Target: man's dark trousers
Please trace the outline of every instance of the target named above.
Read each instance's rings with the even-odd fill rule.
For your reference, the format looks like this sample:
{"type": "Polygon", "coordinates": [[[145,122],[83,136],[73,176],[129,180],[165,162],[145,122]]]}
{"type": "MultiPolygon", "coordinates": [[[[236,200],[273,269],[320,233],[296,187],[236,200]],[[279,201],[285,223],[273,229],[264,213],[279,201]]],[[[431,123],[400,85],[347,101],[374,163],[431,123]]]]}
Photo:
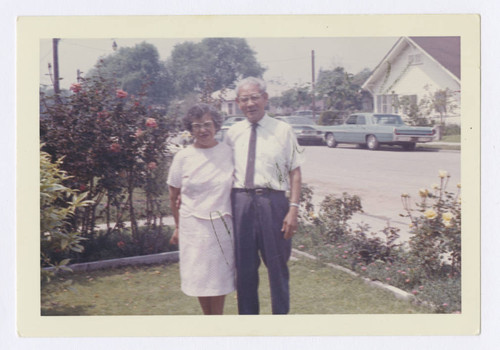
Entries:
{"type": "Polygon", "coordinates": [[[265,189],[255,190],[233,189],[232,194],[232,201],[237,279],[237,293],[239,314],[259,314],[259,306],[258,291],[259,279],[258,270],[260,263],[259,251],[268,271],[271,294],[272,314],[287,314],[289,310],[289,272],[287,264],[291,253],[291,241],[283,238],[284,234],[281,230],[284,218],[289,210],[289,204],[284,191],[274,191],[265,189]]]}

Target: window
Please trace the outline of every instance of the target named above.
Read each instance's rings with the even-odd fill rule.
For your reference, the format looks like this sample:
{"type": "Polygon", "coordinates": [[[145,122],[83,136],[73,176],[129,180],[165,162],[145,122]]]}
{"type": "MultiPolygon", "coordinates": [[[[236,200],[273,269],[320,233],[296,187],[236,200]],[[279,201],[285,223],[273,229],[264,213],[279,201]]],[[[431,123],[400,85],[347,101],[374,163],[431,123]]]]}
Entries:
{"type": "Polygon", "coordinates": [[[358,116],[357,120],[357,124],[360,125],[365,125],[366,123],[365,117],[363,116],[358,116]]]}
{"type": "Polygon", "coordinates": [[[376,109],[377,113],[397,113],[397,109],[393,102],[396,102],[397,96],[397,95],[392,94],[390,95],[377,95],[377,104],[376,109]]]}

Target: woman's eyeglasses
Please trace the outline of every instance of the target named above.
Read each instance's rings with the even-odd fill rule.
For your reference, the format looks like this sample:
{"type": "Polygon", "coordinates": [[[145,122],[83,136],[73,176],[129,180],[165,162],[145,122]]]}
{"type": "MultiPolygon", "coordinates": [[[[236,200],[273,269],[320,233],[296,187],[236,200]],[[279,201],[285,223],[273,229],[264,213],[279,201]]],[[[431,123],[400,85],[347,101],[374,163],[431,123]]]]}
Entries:
{"type": "Polygon", "coordinates": [[[214,124],[213,123],[212,121],[206,121],[208,122],[200,123],[192,123],[191,126],[194,131],[197,131],[202,129],[200,128],[208,129],[212,128],[214,124]]]}

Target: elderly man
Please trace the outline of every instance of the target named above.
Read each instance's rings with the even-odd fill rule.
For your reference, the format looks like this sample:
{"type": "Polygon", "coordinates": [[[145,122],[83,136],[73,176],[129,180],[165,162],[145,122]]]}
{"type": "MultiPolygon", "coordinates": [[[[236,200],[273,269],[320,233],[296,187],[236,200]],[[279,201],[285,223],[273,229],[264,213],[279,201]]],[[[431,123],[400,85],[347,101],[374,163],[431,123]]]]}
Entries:
{"type": "Polygon", "coordinates": [[[237,279],[238,307],[240,314],[259,314],[258,285],[259,281],[258,270],[260,263],[259,253],[268,270],[273,314],[287,314],[289,310],[289,272],[287,264],[291,253],[291,238],[296,231],[301,185],[301,173],[300,168],[303,158],[292,128],[287,124],[270,117],[266,114],[265,109],[268,99],[265,82],[259,78],[250,77],[241,81],[236,88],[237,102],[247,119],[232,126],[228,132],[225,140],[234,150],[235,171],[233,188],[231,197],[233,214],[237,279]],[[289,200],[285,193],[290,190],[289,200]]]}

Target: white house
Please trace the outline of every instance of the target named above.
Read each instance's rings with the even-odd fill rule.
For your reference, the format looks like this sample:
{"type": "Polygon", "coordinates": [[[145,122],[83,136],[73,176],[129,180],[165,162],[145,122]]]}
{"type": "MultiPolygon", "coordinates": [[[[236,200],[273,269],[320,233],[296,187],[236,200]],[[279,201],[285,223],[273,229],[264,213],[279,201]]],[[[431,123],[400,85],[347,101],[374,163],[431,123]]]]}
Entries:
{"type": "Polygon", "coordinates": [[[373,97],[374,113],[397,113],[405,115],[407,111],[400,108],[396,102],[404,96],[411,101],[418,104],[423,98],[430,98],[446,90],[450,96],[446,109],[442,114],[435,111],[431,115],[438,123],[443,114],[443,122],[448,123],[460,124],[460,37],[401,37],[386,55],[374,70],[372,74],[363,85],[362,88],[370,92],[373,97]]]}

